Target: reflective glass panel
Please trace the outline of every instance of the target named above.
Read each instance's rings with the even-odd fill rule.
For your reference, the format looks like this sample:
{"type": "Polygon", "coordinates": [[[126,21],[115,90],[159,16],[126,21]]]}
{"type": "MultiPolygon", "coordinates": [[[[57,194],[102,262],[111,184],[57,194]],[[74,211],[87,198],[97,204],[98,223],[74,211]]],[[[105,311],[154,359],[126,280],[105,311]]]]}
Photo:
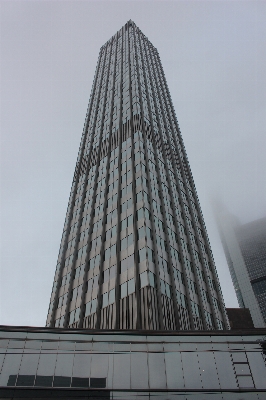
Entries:
{"type": "Polygon", "coordinates": [[[37,369],[38,362],[39,358],[39,354],[23,354],[22,359],[22,360],[19,372],[20,375],[33,375],[35,376],[37,369]]]}
{"type": "Polygon", "coordinates": [[[91,375],[90,374],[91,354],[82,354],[76,353],[74,358],[73,373],[73,377],[80,377],[87,378],[91,375]]]}
{"type": "Polygon", "coordinates": [[[72,373],[72,369],[74,356],[73,354],[58,354],[56,362],[55,376],[64,376],[71,377],[72,373]]]}
{"type": "Polygon", "coordinates": [[[150,388],[161,388],[165,389],[166,387],[166,376],[165,369],[164,354],[162,353],[148,353],[149,376],[149,380],[150,388]]]}
{"type": "Polygon", "coordinates": [[[179,389],[184,388],[184,381],[182,368],[181,353],[179,352],[166,352],[165,355],[166,372],[167,382],[167,388],[172,389],[179,389]]]}
{"type": "Polygon", "coordinates": [[[27,374],[29,375],[18,375],[16,386],[32,386],[34,385],[35,375],[31,375],[27,374]]]}
{"type": "Polygon", "coordinates": [[[37,375],[35,379],[35,386],[37,386],[42,387],[40,386],[47,387],[52,387],[53,376],[41,376],[37,375]]]}
{"type": "Polygon", "coordinates": [[[238,376],[237,379],[238,379],[238,383],[240,388],[253,388],[254,386],[253,381],[251,376],[238,376]]]}
{"type": "Polygon", "coordinates": [[[52,353],[49,354],[41,353],[38,366],[37,374],[41,376],[49,376],[54,375],[55,366],[56,360],[56,354],[52,354],[52,353]]]}
{"type": "Polygon", "coordinates": [[[231,354],[234,362],[247,362],[246,356],[245,352],[232,352],[231,354]]]}
{"type": "Polygon", "coordinates": [[[234,367],[237,375],[250,375],[250,370],[248,364],[243,364],[244,363],[240,364],[234,364],[234,367]]]}
{"type": "Polygon", "coordinates": [[[91,366],[90,377],[99,378],[105,378],[107,377],[108,365],[108,358],[106,354],[92,354],[91,357],[91,366]]]}
{"type": "Polygon", "coordinates": [[[221,352],[216,351],[214,354],[218,372],[220,384],[222,389],[236,389],[237,385],[232,363],[229,352],[223,351],[219,351],[221,352]]]}
{"type": "Polygon", "coordinates": [[[197,354],[193,352],[182,352],[182,361],[184,374],[185,386],[186,388],[193,389],[201,388],[201,382],[199,366],[197,356],[197,354]]]}
{"type": "MultiPolygon", "coordinates": [[[[0,370],[1,372],[2,365],[5,355],[6,354],[2,353],[0,355],[0,370]]],[[[2,348],[1,351],[3,351],[2,348]]]]}
{"type": "Polygon", "coordinates": [[[6,386],[8,382],[10,374],[11,375],[17,375],[19,370],[20,362],[21,362],[22,354],[7,354],[4,361],[0,377],[0,386],[6,386]]]}
{"type": "Polygon", "coordinates": [[[198,356],[200,371],[201,376],[202,380],[202,385],[204,389],[215,389],[219,388],[219,384],[217,371],[215,363],[214,356],[212,352],[204,351],[200,352],[198,352],[198,356]]]}
{"type": "Polygon", "coordinates": [[[266,374],[266,366],[261,352],[247,352],[247,356],[252,373],[254,381],[256,388],[261,389],[265,389],[266,387],[266,378],[265,380],[266,374]]]}
{"type": "Polygon", "coordinates": [[[113,388],[124,388],[126,389],[130,387],[130,354],[114,354],[114,359],[113,384],[113,388]]]}
{"type": "Polygon", "coordinates": [[[132,389],[143,388],[147,389],[148,387],[148,366],[147,353],[139,352],[135,353],[133,352],[132,351],[130,360],[131,362],[131,387],[132,389]]]}
{"type": "Polygon", "coordinates": [[[71,377],[69,376],[55,376],[53,382],[53,387],[70,387],[71,379],[71,377]]]}

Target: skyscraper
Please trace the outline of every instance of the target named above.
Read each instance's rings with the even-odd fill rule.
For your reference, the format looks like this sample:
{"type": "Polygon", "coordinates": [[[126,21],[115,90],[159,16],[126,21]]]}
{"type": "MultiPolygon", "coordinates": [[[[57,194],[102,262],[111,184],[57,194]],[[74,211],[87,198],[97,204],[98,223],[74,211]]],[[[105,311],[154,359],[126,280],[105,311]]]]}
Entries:
{"type": "Polygon", "coordinates": [[[244,307],[249,308],[253,322],[255,327],[266,327],[266,217],[243,225],[242,226],[235,216],[231,215],[223,206],[219,206],[216,211],[221,239],[229,268],[238,301],[240,307],[244,307]]]}
{"type": "Polygon", "coordinates": [[[158,52],[146,37],[133,22],[129,21],[101,48],[98,61],[71,190],[47,319],[47,326],[64,327],[123,329],[178,330],[227,329],[227,319],[217,275],[194,183],[158,52]]]}

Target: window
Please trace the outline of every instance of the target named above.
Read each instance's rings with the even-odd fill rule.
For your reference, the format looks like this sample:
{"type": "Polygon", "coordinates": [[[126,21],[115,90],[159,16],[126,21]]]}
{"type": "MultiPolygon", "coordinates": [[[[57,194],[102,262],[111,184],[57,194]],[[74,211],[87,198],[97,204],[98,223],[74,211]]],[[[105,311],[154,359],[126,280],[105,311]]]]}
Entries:
{"type": "Polygon", "coordinates": [[[137,173],[139,171],[143,171],[141,172],[146,173],[146,166],[142,163],[141,162],[139,163],[135,166],[135,172],[137,173]]]}
{"type": "MultiPolygon", "coordinates": [[[[113,180],[115,181],[117,179],[118,175],[118,168],[115,168],[114,171],[109,172],[109,181],[113,180]]],[[[109,186],[111,186],[110,184],[109,186]]]]}
{"type": "Polygon", "coordinates": [[[132,183],[131,183],[125,187],[122,189],[121,190],[121,194],[120,192],[121,198],[125,196],[127,194],[132,193],[132,183]]]}
{"type": "Polygon", "coordinates": [[[177,290],[176,291],[177,303],[184,308],[185,308],[189,307],[187,305],[187,299],[185,295],[177,290]]]}
{"type": "Polygon", "coordinates": [[[161,292],[162,294],[168,296],[166,297],[171,298],[171,286],[163,280],[161,279],[160,278],[160,282],[161,292]]]}
{"type": "Polygon", "coordinates": [[[158,256],[158,259],[159,267],[161,270],[162,271],[167,274],[169,273],[168,268],[168,263],[165,259],[160,256],[158,256]]]}
{"type": "Polygon", "coordinates": [[[164,232],[164,225],[162,221],[158,218],[155,215],[154,217],[154,222],[156,229],[157,227],[158,232],[164,232]]]}
{"type": "Polygon", "coordinates": [[[201,295],[202,297],[205,301],[206,304],[206,302],[210,303],[210,300],[208,292],[206,291],[202,288],[200,288],[201,295]]]}
{"type": "Polygon", "coordinates": [[[142,185],[146,187],[147,187],[147,182],[146,178],[145,178],[141,176],[137,178],[136,181],[136,187],[140,186],[138,185],[142,185]]]}
{"type": "MultiPolygon", "coordinates": [[[[117,188],[118,184],[118,180],[114,180],[115,181],[109,185],[108,188],[107,193],[111,192],[117,188]]],[[[115,176],[116,178],[118,174],[118,170],[117,168],[117,173],[112,177],[115,179],[115,176]]],[[[111,174],[110,177],[111,179],[111,174]]]]}
{"type": "Polygon", "coordinates": [[[146,208],[139,208],[141,209],[137,210],[137,220],[141,220],[142,218],[146,218],[147,220],[151,220],[151,216],[150,211],[146,208]]]}
{"type": "MultiPolygon", "coordinates": [[[[110,169],[111,171],[114,167],[114,166],[118,164],[118,157],[117,157],[111,161],[110,162],[110,169]]],[[[113,151],[111,154],[112,156],[113,151]]]]}
{"type": "Polygon", "coordinates": [[[100,264],[100,254],[99,254],[94,257],[90,259],[89,264],[89,268],[90,270],[93,269],[100,264]]]}
{"type": "MultiPolygon", "coordinates": [[[[171,241],[174,246],[177,242],[178,242],[176,233],[171,229],[168,226],[168,234],[171,241]]],[[[168,214],[169,217],[172,214],[168,214]]]]}
{"type": "Polygon", "coordinates": [[[71,299],[74,303],[75,302],[77,298],[81,296],[82,290],[82,285],[79,285],[79,286],[73,289],[71,295],[71,299]]]}
{"type": "Polygon", "coordinates": [[[217,310],[222,311],[221,308],[220,304],[216,298],[214,297],[212,297],[212,299],[216,309],[219,309],[217,310]]]}
{"type": "Polygon", "coordinates": [[[104,308],[111,304],[113,304],[115,301],[115,289],[111,289],[110,291],[103,294],[102,297],[102,308],[104,308]]]}
{"type": "Polygon", "coordinates": [[[102,213],[103,213],[104,206],[103,202],[102,204],[95,208],[94,212],[94,216],[96,217],[102,213]]]}
{"type": "Polygon", "coordinates": [[[59,308],[65,305],[67,300],[67,297],[68,293],[66,293],[66,294],[58,298],[58,308],[59,308]]]}
{"type": "Polygon", "coordinates": [[[180,262],[181,264],[181,258],[179,252],[171,246],[170,245],[170,250],[172,258],[172,260],[175,266],[177,266],[180,262]]]}
{"type": "Polygon", "coordinates": [[[121,213],[125,212],[125,211],[131,207],[132,207],[132,200],[131,198],[129,199],[121,205],[121,213]]]}
{"type": "Polygon", "coordinates": [[[90,249],[93,249],[101,245],[101,236],[96,237],[98,238],[93,239],[90,243],[90,249]]]}
{"type": "Polygon", "coordinates": [[[198,318],[202,318],[200,308],[198,304],[192,301],[191,302],[192,313],[198,317],[198,318]]]}
{"type": "Polygon", "coordinates": [[[89,233],[89,228],[86,229],[86,230],[80,233],[80,237],[79,241],[84,241],[88,239],[89,233]]]}
{"type": "Polygon", "coordinates": [[[97,300],[98,299],[94,299],[90,301],[91,302],[86,303],[85,314],[85,316],[87,316],[92,314],[96,312],[97,300]]]}
{"type": "Polygon", "coordinates": [[[126,182],[131,180],[132,178],[132,174],[131,170],[129,171],[123,175],[121,177],[121,184],[126,183],[126,182]]]}
{"type": "Polygon", "coordinates": [[[122,252],[124,250],[133,244],[133,234],[130,234],[130,235],[126,237],[120,241],[120,246],[122,252]]]}
{"type": "Polygon", "coordinates": [[[85,264],[80,265],[78,268],[76,268],[74,275],[74,279],[76,279],[80,277],[81,276],[83,276],[85,267],[85,264]]]}
{"type": "Polygon", "coordinates": [[[104,271],[103,272],[103,282],[107,282],[113,278],[115,277],[116,273],[116,265],[112,265],[112,266],[104,271]]]}
{"type": "Polygon", "coordinates": [[[146,226],[147,227],[143,226],[139,228],[138,229],[138,240],[143,239],[141,238],[145,237],[149,239],[152,240],[152,232],[150,228],[146,226]]]}
{"type": "Polygon", "coordinates": [[[143,200],[148,204],[149,204],[148,197],[147,193],[144,191],[139,191],[141,192],[137,193],[136,198],[136,202],[139,202],[143,200]]]}
{"type": "Polygon", "coordinates": [[[116,255],[116,244],[112,245],[112,246],[107,248],[105,251],[104,256],[104,260],[107,260],[112,257],[116,255]]]}
{"type": "Polygon", "coordinates": [[[161,248],[162,250],[167,251],[166,245],[166,241],[162,239],[159,235],[156,235],[156,242],[157,246],[161,248]]]}
{"type": "Polygon", "coordinates": [[[133,254],[129,256],[122,260],[121,259],[120,266],[120,273],[122,273],[134,266],[134,256],[133,254]]]}
{"type": "Polygon", "coordinates": [[[117,231],[117,227],[115,226],[106,231],[105,241],[109,240],[114,237],[116,237],[117,231]]]}
{"type": "Polygon", "coordinates": [[[140,249],[138,253],[138,258],[140,263],[141,262],[147,259],[152,262],[154,262],[154,254],[153,249],[152,251],[149,247],[145,247],[141,249],[140,249]]]}
{"type": "Polygon", "coordinates": [[[117,203],[117,197],[118,197],[117,193],[115,194],[111,197],[109,198],[107,202],[107,206],[108,208],[112,206],[112,205],[116,205],[117,203]]]}
{"type": "Polygon", "coordinates": [[[79,319],[80,308],[78,308],[74,310],[69,313],[69,323],[70,325],[78,321],[79,319]]]}
{"type": "Polygon", "coordinates": [[[74,249],[75,243],[76,238],[73,238],[73,239],[69,241],[67,246],[67,250],[69,250],[69,253],[73,253],[74,249]]]}
{"type": "MultiPolygon", "coordinates": [[[[141,151],[137,151],[139,152],[135,153],[134,158],[137,164],[137,160],[138,161],[141,159],[145,161],[146,157],[145,159],[145,154],[141,151]]],[[[138,143],[139,142],[136,142],[136,146],[138,143]]],[[[142,146],[143,148],[143,145],[142,146]]]]}
{"type": "Polygon", "coordinates": [[[148,272],[149,271],[144,271],[144,272],[140,274],[140,288],[142,288],[149,285],[148,272]]]}
{"type": "Polygon", "coordinates": [[[79,249],[78,252],[77,259],[83,259],[85,261],[86,256],[87,244],[86,245],[79,249]]]}
{"type": "Polygon", "coordinates": [[[121,231],[122,231],[133,224],[133,215],[131,215],[129,216],[123,220],[121,222],[121,231]]]}
{"type": "Polygon", "coordinates": [[[117,217],[117,209],[114,209],[113,211],[107,214],[106,219],[106,224],[111,224],[113,220],[114,221],[117,217]]]}
{"type": "Polygon", "coordinates": [[[63,276],[61,286],[63,286],[69,283],[70,279],[70,271],[69,273],[63,276]]]}
{"type": "Polygon", "coordinates": [[[212,314],[211,314],[205,310],[204,309],[204,314],[207,324],[213,327],[214,326],[214,322],[212,314]]]}
{"type": "Polygon", "coordinates": [[[135,292],[135,283],[134,278],[133,278],[128,281],[120,285],[120,297],[121,299],[135,292]]]}

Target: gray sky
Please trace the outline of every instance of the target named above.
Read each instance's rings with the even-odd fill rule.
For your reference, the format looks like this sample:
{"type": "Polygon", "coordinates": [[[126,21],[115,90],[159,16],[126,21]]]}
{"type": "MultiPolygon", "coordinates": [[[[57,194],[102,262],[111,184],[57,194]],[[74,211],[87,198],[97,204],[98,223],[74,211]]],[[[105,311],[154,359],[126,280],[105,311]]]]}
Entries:
{"type": "Polygon", "coordinates": [[[187,151],[209,235],[225,300],[226,306],[235,307],[237,302],[213,217],[211,202],[213,198],[220,198],[242,223],[266,216],[266,131],[266,1],[44,1],[10,1],[0,1],[1,21],[1,249],[0,324],[44,326],[45,322],[66,210],[88,101],[100,47],[131,18],[159,51],[187,151]]]}

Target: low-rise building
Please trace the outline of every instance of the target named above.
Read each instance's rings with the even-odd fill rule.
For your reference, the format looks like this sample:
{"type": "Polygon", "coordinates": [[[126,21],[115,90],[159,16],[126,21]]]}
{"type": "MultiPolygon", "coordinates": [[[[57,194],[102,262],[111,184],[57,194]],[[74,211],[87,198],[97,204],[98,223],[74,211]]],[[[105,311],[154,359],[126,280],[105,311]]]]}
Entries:
{"type": "Polygon", "coordinates": [[[256,329],[244,331],[140,331],[67,329],[15,327],[1,327],[0,332],[1,343],[0,366],[0,398],[16,399],[24,396],[30,399],[49,398],[102,399],[168,399],[197,400],[201,399],[262,400],[266,399],[266,379],[265,351],[266,329],[256,329]]]}

